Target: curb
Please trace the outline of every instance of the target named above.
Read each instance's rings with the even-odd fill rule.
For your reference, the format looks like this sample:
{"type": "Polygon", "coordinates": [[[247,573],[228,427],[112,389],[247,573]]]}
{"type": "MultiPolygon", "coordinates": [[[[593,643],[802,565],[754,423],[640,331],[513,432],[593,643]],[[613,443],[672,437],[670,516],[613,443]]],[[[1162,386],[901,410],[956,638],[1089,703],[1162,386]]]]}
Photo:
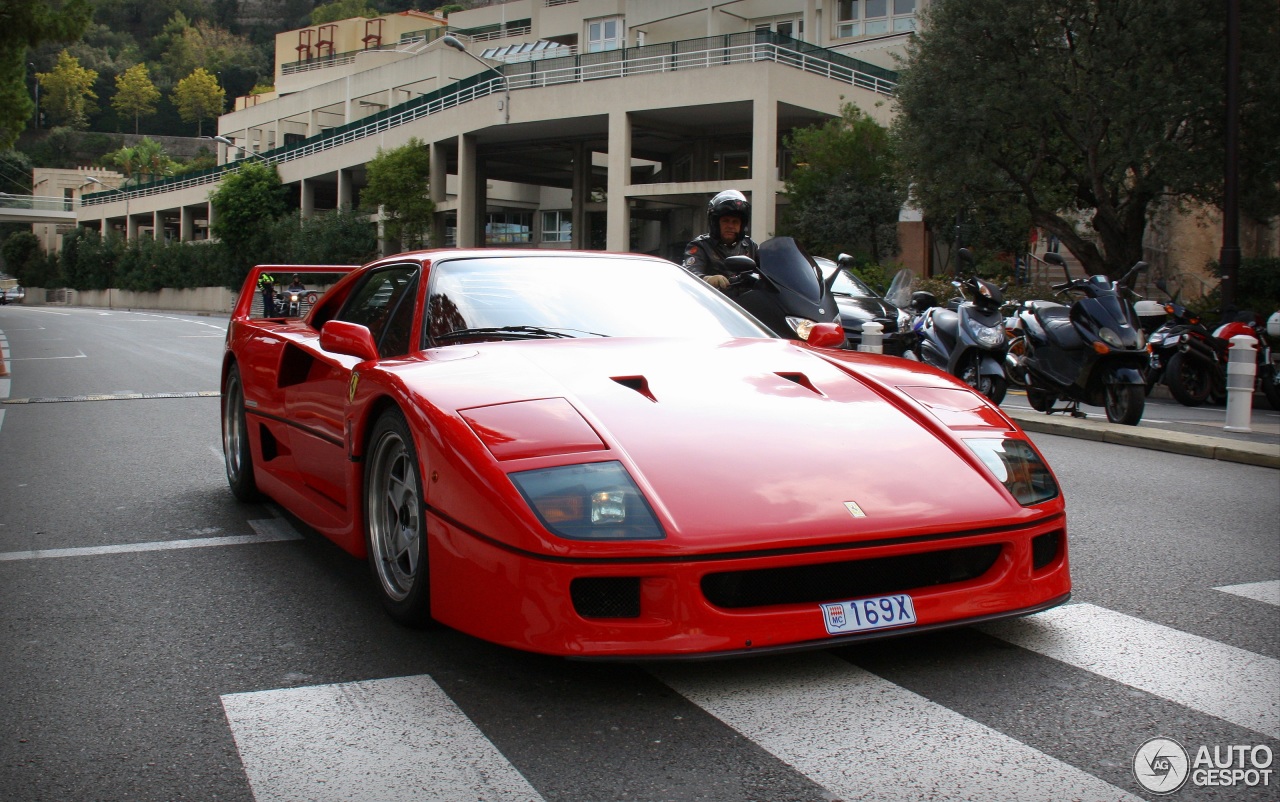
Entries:
{"type": "Polygon", "coordinates": [[[1165,430],[1145,429],[1139,427],[1012,409],[1003,409],[1004,413],[1026,431],[1063,435],[1083,439],[1271,468],[1280,470],[1280,446],[1165,430]]]}

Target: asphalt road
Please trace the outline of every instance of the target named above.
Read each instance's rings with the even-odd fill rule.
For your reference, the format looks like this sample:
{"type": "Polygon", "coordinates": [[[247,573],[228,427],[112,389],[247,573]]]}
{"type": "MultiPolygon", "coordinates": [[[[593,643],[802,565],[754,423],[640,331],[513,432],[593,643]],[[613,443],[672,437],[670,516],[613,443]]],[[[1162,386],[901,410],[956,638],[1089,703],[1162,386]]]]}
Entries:
{"type": "Polygon", "coordinates": [[[216,391],[224,319],[175,315],[0,306],[0,351],[13,375],[0,379],[0,800],[567,800],[850,800],[1277,799],[1275,761],[1265,787],[1187,785],[1166,798],[1144,789],[1133,772],[1135,753],[1156,736],[1174,739],[1194,758],[1244,745],[1245,772],[1280,748],[1280,471],[1034,432],[1067,493],[1075,593],[1071,605],[1016,622],[786,657],[685,665],[590,664],[541,657],[498,648],[448,630],[408,631],[390,622],[379,607],[367,569],[269,504],[240,505],[227,490],[221,464],[216,391]]]}

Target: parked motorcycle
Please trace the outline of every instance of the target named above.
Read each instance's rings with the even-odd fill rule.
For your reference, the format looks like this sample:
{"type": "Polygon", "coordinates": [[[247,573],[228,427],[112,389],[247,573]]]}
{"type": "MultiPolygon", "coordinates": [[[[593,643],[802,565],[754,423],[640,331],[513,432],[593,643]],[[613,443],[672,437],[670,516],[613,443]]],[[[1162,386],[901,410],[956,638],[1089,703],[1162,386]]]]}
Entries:
{"type": "Polygon", "coordinates": [[[1255,386],[1262,391],[1273,408],[1280,409],[1280,379],[1271,357],[1271,351],[1265,331],[1253,312],[1241,312],[1235,320],[1219,325],[1211,334],[1190,329],[1179,331],[1173,339],[1166,337],[1164,345],[1173,350],[1165,369],[1164,380],[1175,399],[1186,406],[1197,406],[1209,399],[1226,400],[1226,384],[1231,338],[1240,335],[1252,337],[1257,340],[1255,386]]]}
{"type": "MultiPolygon", "coordinates": [[[[1059,296],[1070,300],[1069,305],[1047,301],[1027,301],[1016,313],[1011,329],[1013,337],[1005,360],[1006,374],[1010,381],[1026,388],[1028,401],[1034,409],[1048,413],[1067,412],[1077,417],[1085,417],[1078,409],[1081,403],[1104,407],[1110,422],[1135,426],[1141,418],[1145,404],[1145,372],[1150,359],[1130,304],[1120,294],[1133,276],[1147,268],[1146,262],[1137,262],[1119,282],[1102,275],[1069,280],[1053,287],[1059,296]],[[1067,405],[1059,410],[1053,407],[1060,399],[1067,405]]],[[[1068,269],[1060,254],[1046,254],[1046,261],[1068,269]]]]}
{"type": "Polygon", "coordinates": [[[839,346],[845,343],[845,333],[840,323],[839,309],[831,289],[838,273],[824,278],[818,265],[792,237],[776,237],[759,244],[759,263],[746,256],[728,257],[725,265],[738,272],[730,280],[727,294],[768,328],[783,337],[801,340],[820,346],[839,346]]]}
{"type": "MultiPolygon", "coordinates": [[[[1008,343],[1000,310],[1004,303],[1002,288],[975,275],[952,283],[959,294],[953,309],[936,305],[936,299],[927,292],[913,293],[912,306],[919,314],[911,325],[916,337],[910,348],[917,359],[956,376],[998,405],[1003,399],[1008,387],[1003,363],[1008,343]]],[[[966,249],[960,249],[962,261],[971,261],[966,249]]]]}
{"type": "Polygon", "coordinates": [[[1196,364],[1197,360],[1187,358],[1180,352],[1183,341],[1202,344],[1206,348],[1212,348],[1209,342],[1213,335],[1200,317],[1180,304],[1172,301],[1161,306],[1167,317],[1164,323],[1149,334],[1148,341],[1150,363],[1147,374],[1147,393],[1160,383],[1169,384],[1171,394],[1181,403],[1188,406],[1197,406],[1211,399],[1221,402],[1225,395],[1215,395],[1208,379],[1209,374],[1196,364]]]}

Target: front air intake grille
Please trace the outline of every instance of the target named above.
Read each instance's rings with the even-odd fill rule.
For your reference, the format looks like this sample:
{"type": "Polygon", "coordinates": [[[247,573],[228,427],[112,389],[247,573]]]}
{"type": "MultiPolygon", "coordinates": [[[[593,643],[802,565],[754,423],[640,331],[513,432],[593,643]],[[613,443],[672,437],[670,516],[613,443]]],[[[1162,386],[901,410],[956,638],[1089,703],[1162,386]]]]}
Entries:
{"type": "Polygon", "coordinates": [[[640,577],[586,577],[572,580],[570,587],[571,597],[576,613],[585,618],[638,618],[640,614],[640,577]]]}
{"type": "Polygon", "coordinates": [[[702,579],[702,591],[710,603],[723,608],[741,608],[855,599],[969,580],[981,576],[994,564],[1002,549],[998,543],[978,546],[900,556],[800,566],[709,574],[702,579]]]}
{"type": "Polygon", "coordinates": [[[1033,571],[1044,568],[1054,562],[1060,553],[1063,533],[1060,529],[1033,537],[1032,540],[1033,571]]]}

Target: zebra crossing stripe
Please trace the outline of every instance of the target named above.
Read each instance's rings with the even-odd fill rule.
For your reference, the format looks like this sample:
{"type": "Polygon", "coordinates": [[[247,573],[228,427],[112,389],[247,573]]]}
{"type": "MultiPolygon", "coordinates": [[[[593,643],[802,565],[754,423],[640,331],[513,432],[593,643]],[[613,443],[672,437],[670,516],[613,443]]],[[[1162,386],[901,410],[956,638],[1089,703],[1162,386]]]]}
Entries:
{"type": "Polygon", "coordinates": [[[377,802],[384,800],[459,802],[541,802],[541,796],[429,676],[418,676],[225,695],[220,697],[256,801],[263,802],[377,802]]]}
{"type": "Polygon", "coordinates": [[[1275,738],[1280,738],[1280,699],[1274,691],[1280,686],[1280,661],[1206,638],[1088,604],[1071,604],[1020,619],[981,626],[980,630],[1021,647],[1275,738]]]}
{"type": "Polygon", "coordinates": [[[1273,605],[1280,606],[1280,580],[1273,580],[1260,582],[1217,587],[1213,589],[1273,605]]]}
{"type": "Polygon", "coordinates": [[[669,687],[842,799],[863,799],[870,794],[900,802],[946,799],[1019,799],[1134,800],[1138,798],[1096,777],[830,654],[813,653],[722,664],[692,664],[651,669],[652,673],[669,687]]]}

